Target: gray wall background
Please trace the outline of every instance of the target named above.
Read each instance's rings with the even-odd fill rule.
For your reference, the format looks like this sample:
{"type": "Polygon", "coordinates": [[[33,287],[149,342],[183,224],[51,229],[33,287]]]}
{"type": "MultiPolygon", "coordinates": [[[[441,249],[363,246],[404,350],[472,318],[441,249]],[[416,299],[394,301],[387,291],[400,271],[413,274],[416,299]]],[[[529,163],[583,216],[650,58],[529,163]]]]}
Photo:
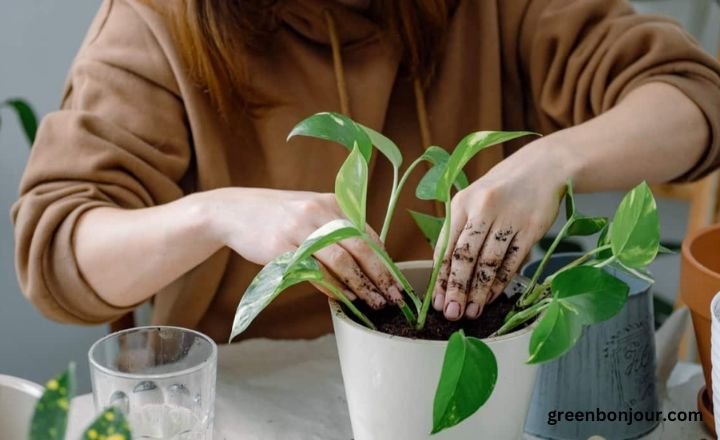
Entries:
{"type": "MultiPolygon", "coordinates": [[[[26,142],[12,115],[4,112],[2,129],[0,133],[0,373],[23,377],[41,383],[62,369],[71,361],[77,362],[81,393],[89,391],[86,354],[89,346],[106,332],[106,327],[83,327],[62,325],[50,322],[38,314],[21,295],[15,276],[13,256],[13,236],[8,212],[17,195],[17,187],[28,153],[26,142]]],[[[0,100],[10,97],[21,96],[29,99],[41,115],[57,108],[64,79],[69,66],[99,3],[84,1],[29,0],[3,0],[0,6],[0,100]]],[[[673,16],[695,31],[705,47],[714,54],[720,31],[720,10],[709,0],[646,0],[635,4],[643,12],[660,12],[673,16]]],[[[686,208],[681,203],[663,202],[661,208],[665,236],[677,239],[682,237],[685,226],[686,208]]],[[[677,257],[665,257],[656,273],[662,274],[656,287],[672,298],[677,288],[677,257]]],[[[579,204],[587,213],[611,214],[618,200],[617,194],[582,196],[579,204]]]]}
{"type": "MultiPolygon", "coordinates": [[[[27,143],[13,115],[3,110],[3,125],[0,131],[0,373],[23,377],[41,383],[65,368],[71,360],[78,363],[78,377],[81,381],[81,392],[89,392],[89,378],[87,370],[87,348],[107,331],[104,327],[89,328],[57,324],[44,319],[25,299],[20,292],[14,270],[14,244],[9,214],[10,208],[17,196],[17,188],[28,154],[27,143]]],[[[98,7],[99,2],[82,1],[30,0],[1,0],[0,5],[0,100],[17,96],[27,98],[41,115],[58,108],[63,83],[70,64],[98,7]]]]}

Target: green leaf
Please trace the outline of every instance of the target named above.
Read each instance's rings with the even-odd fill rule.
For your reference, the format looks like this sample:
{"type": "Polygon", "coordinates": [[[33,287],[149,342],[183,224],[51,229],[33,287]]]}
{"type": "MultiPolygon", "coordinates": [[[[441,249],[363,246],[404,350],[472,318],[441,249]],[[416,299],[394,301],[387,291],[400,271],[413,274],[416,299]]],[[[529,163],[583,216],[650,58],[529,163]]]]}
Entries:
{"type": "Polygon", "coordinates": [[[0,107],[8,107],[15,111],[19,119],[25,135],[32,146],[36,137],[38,125],[38,118],[35,112],[29,103],[21,99],[11,99],[0,104],[0,107]]]}
{"type": "Polygon", "coordinates": [[[369,137],[365,130],[351,119],[341,114],[329,112],[321,112],[313,115],[298,123],[292,130],[288,136],[287,140],[299,135],[317,138],[336,142],[344,146],[349,150],[352,150],[356,144],[366,162],[369,162],[372,152],[372,145],[369,137]]]}
{"type": "Polygon", "coordinates": [[[433,409],[433,424],[432,435],[455,425],[473,414],[488,400],[495,386],[498,372],[497,362],[490,348],[480,339],[465,336],[461,329],[450,337],[444,358],[441,374],[435,395],[433,409]]]}
{"type": "Polygon", "coordinates": [[[582,333],[582,324],[578,316],[574,311],[569,309],[560,301],[553,301],[549,305],[531,336],[529,351],[530,355],[526,363],[536,363],[545,362],[560,357],[573,347],[582,333]]]}
{"type": "MultiPolygon", "coordinates": [[[[609,231],[611,228],[612,224],[608,223],[600,232],[597,243],[597,247],[606,246],[604,245],[610,244],[610,238],[609,231]]],[[[605,260],[612,257],[612,249],[608,249],[597,253],[596,258],[600,260],[605,260]]]]}
{"type": "Polygon", "coordinates": [[[410,214],[419,228],[430,244],[430,246],[434,249],[435,247],[444,222],[444,218],[429,215],[411,210],[409,210],[410,214]]]}
{"type": "Polygon", "coordinates": [[[429,162],[434,165],[442,164],[447,163],[450,157],[450,153],[441,147],[437,146],[429,146],[423,153],[419,159],[429,162]]]}
{"type": "MultiPolygon", "coordinates": [[[[421,159],[427,161],[436,166],[439,165],[445,166],[450,158],[450,154],[444,149],[438,146],[430,146],[425,151],[421,157],[421,159]]],[[[461,171],[458,175],[454,183],[454,185],[457,190],[461,190],[469,186],[469,181],[466,174],[461,171]]]]}
{"type": "Polygon", "coordinates": [[[469,182],[467,177],[465,173],[461,172],[462,173],[459,173],[455,181],[454,185],[457,190],[461,190],[469,186],[469,182]]]}
{"type": "Polygon", "coordinates": [[[234,319],[230,340],[245,331],[252,322],[281,292],[295,284],[305,281],[312,281],[321,280],[322,276],[317,262],[310,258],[298,261],[291,266],[295,252],[291,251],[276,258],[266,265],[252,281],[243,295],[237,309],[234,319]]]}
{"type": "Polygon", "coordinates": [[[625,195],[616,212],[610,233],[613,255],[625,265],[632,268],[641,268],[646,266],[654,260],[658,252],[660,238],[659,221],[655,199],[647,183],[643,182],[625,195]]]}
{"type": "Polygon", "coordinates": [[[368,179],[368,165],[360,152],[359,148],[355,147],[352,151],[338,172],[335,184],[335,195],[339,206],[348,219],[360,230],[365,230],[366,216],[367,183],[368,179]]]}
{"type": "Polygon", "coordinates": [[[582,326],[594,324],[607,320],[616,315],[624,306],[627,300],[629,288],[625,283],[601,269],[590,266],[578,266],[559,273],[553,277],[551,285],[553,299],[531,337],[528,363],[546,362],[562,356],[574,346],[582,332],[582,326]]]}
{"type": "Polygon", "coordinates": [[[69,406],[75,392],[74,381],[75,369],[73,363],[64,372],[47,382],[45,390],[39,401],[37,402],[31,423],[30,432],[30,440],[63,440],[67,426],[69,406]]]}
{"type": "Polygon", "coordinates": [[[521,137],[529,135],[537,135],[536,133],[528,132],[509,132],[481,131],[472,133],[463,138],[452,153],[447,163],[445,171],[440,178],[438,182],[436,196],[438,200],[446,200],[451,187],[464,167],[477,153],[486,148],[496,145],[521,137]]]}
{"type": "Polygon", "coordinates": [[[602,230],[608,222],[607,218],[601,217],[588,217],[577,212],[576,205],[574,199],[574,193],[572,181],[568,178],[565,199],[565,209],[566,221],[571,222],[566,232],[566,237],[575,236],[585,236],[592,235],[602,230]]]}
{"type": "Polygon", "coordinates": [[[416,189],[416,197],[421,200],[437,200],[442,202],[446,202],[449,195],[449,193],[445,193],[443,197],[438,198],[437,187],[439,180],[444,173],[446,168],[446,163],[435,165],[429,169],[427,173],[422,177],[416,189]]]}
{"type": "Polygon", "coordinates": [[[552,280],[551,287],[554,300],[560,301],[566,306],[576,312],[581,322],[586,325],[590,325],[604,321],[616,315],[624,306],[627,300],[629,288],[625,283],[602,269],[589,266],[578,266],[557,274],[552,280]]]}
{"type": "MultiPolygon", "coordinates": [[[[437,186],[441,177],[445,172],[450,155],[447,151],[437,146],[430,146],[419,159],[430,162],[433,165],[421,179],[416,190],[416,197],[422,200],[433,200],[446,201],[447,194],[443,199],[437,199],[437,186]]],[[[461,190],[469,186],[469,181],[465,173],[461,171],[455,180],[454,185],[457,190],[461,190]]]]}
{"type": "Polygon", "coordinates": [[[112,407],[104,410],[85,431],[81,440],[96,440],[100,439],[115,440],[132,440],[132,435],[127,421],[122,411],[117,408],[112,407]]]}
{"type": "Polygon", "coordinates": [[[370,128],[358,123],[355,123],[365,131],[373,145],[387,158],[395,169],[399,169],[402,164],[403,159],[400,150],[394,142],[382,134],[370,128]]]}
{"type": "Polygon", "coordinates": [[[319,281],[323,279],[323,276],[320,270],[318,262],[313,258],[308,258],[308,259],[300,261],[293,266],[291,270],[287,271],[283,279],[283,282],[280,287],[280,293],[293,285],[308,281],[319,281]]]}
{"type": "Polygon", "coordinates": [[[290,263],[290,267],[294,265],[298,262],[309,257],[318,251],[334,243],[353,237],[361,236],[363,234],[352,223],[344,219],[339,219],[327,223],[319,228],[309,235],[296,251],[290,263]]]}
{"type": "Polygon", "coordinates": [[[608,222],[607,218],[601,217],[583,217],[576,214],[567,230],[567,236],[587,236],[592,235],[601,231],[605,228],[608,222]]]}
{"type": "Polygon", "coordinates": [[[283,291],[296,284],[306,281],[318,281],[323,278],[318,263],[312,258],[312,254],[329,245],[350,237],[360,236],[361,232],[348,221],[342,219],[332,221],[317,229],[301,244],[297,250],[288,252],[278,257],[266,265],[253,280],[242,297],[237,309],[231,334],[231,340],[244,331],[261,312],[283,291]]]}

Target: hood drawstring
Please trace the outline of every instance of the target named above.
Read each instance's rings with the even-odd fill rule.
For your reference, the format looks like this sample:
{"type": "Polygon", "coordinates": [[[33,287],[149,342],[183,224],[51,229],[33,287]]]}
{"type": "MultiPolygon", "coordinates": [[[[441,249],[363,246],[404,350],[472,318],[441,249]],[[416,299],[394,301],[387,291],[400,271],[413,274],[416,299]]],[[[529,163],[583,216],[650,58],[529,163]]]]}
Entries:
{"type": "Polygon", "coordinates": [[[342,54],[341,47],[334,20],[330,11],[326,9],[324,12],[324,16],[327,24],[331,45],[333,60],[333,64],[336,83],[340,103],[341,113],[349,117],[351,117],[347,87],[345,79],[345,74],[342,59],[342,54]]]}
{"type": "MultiPolygon", "coordinates": [[[[350,104],[342,58],[342,50],[334,19],[331,12],[325,8],[324,15],[328,30],[330,40],[333,59],[333,65],[341,113],[351,118],[350,104]]],[[[423,149],[429,148],[432,144],[432,140],[423,86],[419,78],[415,78],[413,82],[413,87],[416,106],[416,110],[423,149]]],[[[440,203],[437,202],[433,204],[436,215],[440,217],[444,217],[443,213],[444,209],[440,203]]],[[[428,170],[432,164],[427,163],[428,170]]]]}
{"type": "Polygon", "coordinates": [[[415,78],[413,82],[417,116],[420,128],[421,139],[423,144],[423,148],[426,149],[432,145],[432,141],[428,115],[425,101],[425,97],[423,87],[419,78],[415,78]]]}
{"type": "MultiPolygon", "coordinates": [[[[347,116],[351,117],[350,107],[344,68],[342,57],[342,51],[336,27],[335,21],[330,10],[325,9],[324,14],[329,34],[333,59],[333,64],[341,112],[347,116]]],[[[426,149],[432,144],[427,111],[423,87],[420,79],[416,78],[413,82],[413,86],[416,104],[416,109],[423,148],[426,149]]]]}

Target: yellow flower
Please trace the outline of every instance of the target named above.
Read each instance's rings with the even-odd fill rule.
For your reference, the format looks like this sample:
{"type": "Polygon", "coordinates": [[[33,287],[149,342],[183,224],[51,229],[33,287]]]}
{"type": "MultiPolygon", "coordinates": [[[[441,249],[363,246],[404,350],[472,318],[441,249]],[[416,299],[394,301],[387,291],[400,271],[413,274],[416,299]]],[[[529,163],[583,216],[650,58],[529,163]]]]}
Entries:
{"type": "Polygon", "coordinates": [[[53,379],[47,383],[47,388],[50,390],[56,390],[59,388],[59,384],[57,380],[53,379]]]}

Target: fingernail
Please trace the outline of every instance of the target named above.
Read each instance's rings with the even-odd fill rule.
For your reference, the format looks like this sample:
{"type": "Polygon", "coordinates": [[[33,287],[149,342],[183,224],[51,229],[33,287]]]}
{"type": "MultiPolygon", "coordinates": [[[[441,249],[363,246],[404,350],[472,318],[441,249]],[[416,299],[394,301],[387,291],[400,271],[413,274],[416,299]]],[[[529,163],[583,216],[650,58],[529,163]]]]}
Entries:
{"type": "Polygon", "coordinates": [[[490,291],[490,298],[488,302],[489,303],[493,301],[498,297],[504,292],[502,284],[498,286],[493,286],[490,291]]]}
{"type": "Polygon", "coordinates": [[[351,301],[355,301],[357,299],[356,295],[352,292],[346,289],[344,289],[343,292],[347,298],[351,301]]]}
{"type": "Polygon", "coordinates": [[[440,293],[437,293],[435,297],[433,302],[433,306],[436,311],[442,311],[444,306],[445,298],[444,294],[440,293]]]}
{"type": "Polygon", "coordinates": [[[473,319],[478,317],[480,312],[480,306],[476,303],[470,303],[467,308],[465,314],[467,317],[473,319]]]}
{"type": "Polygon", "coordinates": [[[460,304],[454,301],[452,301],[446,306],[445,311],[445,317],[450,320],[456,320],[460,318],[460,304]]]}
{"type": "Polygon", "coordinates": [[[388,289],[388,296],[394,301],[392,302],[398,303],[403,300],[402,299],[402,295],[399,289],[395,285],[391,285],[388,289]]]}
{"type": "Polygon", "coordinates": [[[374,309],[377,310],[381,309],[385,307],[387,303],[383,296],[379,293],[380,292],[374,289],[370,291],[371,293],[370,297],[372,302],[368,304],[374,309]]]}

